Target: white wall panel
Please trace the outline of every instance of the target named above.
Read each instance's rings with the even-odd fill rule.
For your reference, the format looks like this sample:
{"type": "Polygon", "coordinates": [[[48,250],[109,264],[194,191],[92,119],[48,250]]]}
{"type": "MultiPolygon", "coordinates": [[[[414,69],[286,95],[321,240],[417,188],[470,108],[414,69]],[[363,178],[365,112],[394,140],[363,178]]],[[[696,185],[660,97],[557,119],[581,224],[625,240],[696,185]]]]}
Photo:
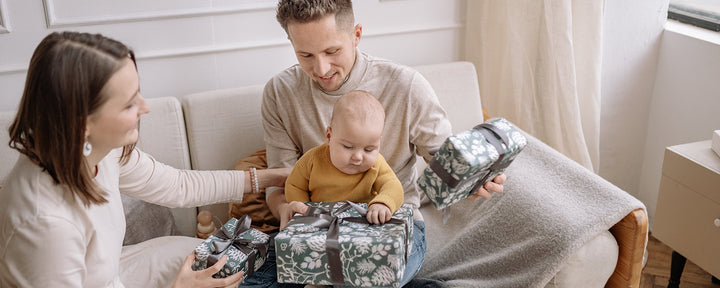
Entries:
{"type": "Polygon", "coordinates": [[[143,0],[126,0],[122,1],[106,0],[44,0],[48,26],[52,28],[99,24],[157,20],[171,18],[182,18],[217,15],[232,13],[240,13],[260,9],[273,9],[275,2],[270,0],[228,0],[224,1],[200,0],[149,1],[143,0]]]}
{"type": "Polygon", "coordinates": [[[69,30],[103,34],[121,41],[135,50],[137,57],[141,58],[145,55],[156,55],[160,53],[171,53],[176,50],[180,51],[194,47],[212,45],[213,37],[212,33],[213,29],[213,24],[212,19],[203,17],[193,18],[175,19],[168,19],[160,21],[144,22],[135,22],[119,24],[101,25],[101,29],[97,26],[81,26],[73,28],[53,29],[59,31],[69,30]]]}
{"type": "MultiPolygon", "coordinates": [[[[286,35],[275,19],[276,0],[133,0],[123,1],[101,0],[44,0],[40,1],[10,1],[7,14],[14,19],[20,17],[19,21],[13,20],[13,33],[0,35],[0,110],[14,110],[19,101],[28,63],[34,48],[43,37],[53,31],[69,30],[103,34],[121,41],[132,47],[137,55],[143,96],[147,97],[180,96],[200,91],[264,83],[275,74],[297,62],[286,35]]],[[[363,0],[354,2],[357,21],[362,24],[364,33],[359,47],[374,55],[409,65],[416,65],[459,60],[462,30],[464,23],[462,9],[465,0],[399,0],[391,1],[363,0]]]]}
{"type": "Polygon", "coordinates": [[[250,49],[225,53],[217,56],[217,72],[218,88],[228,88],[259,84],[263,84],[278,72],[294,64],[296,60],[291,45],[282,45],[268,46],[261,49],[250,49]]]}
{"type": "Polygon", "coordinates": [[[662,40],[652,100],[649,106],[649,115],[642,169],[640,180],[638,198],[646,204],[651,222],[653,224],[656,207],[665,147],[697,141],[710,140],[714,130],[720,129],[720,98],[718,94],[720,87],[720,37],[718,33],[675,22],[668,22],[662,40]]]}
{"type": "Polygon", "coordinates": [[[453,25],[436,29],[428,29],[410,30],[399,33],[393,33],[374,35],[366,35],[359,46],[362,49],[369,54],[388,59],[411,66],[415,66],[424,64],[456,61],[461,58],[459,47],[445,44],[452,43],[460,43],[462,39],[461,27],[453,25]]]}
{"type": "Polygon", "coordinates": [[[218,16],[213,18],[214,24],[214,30],[213,32],[215,44],[220,45],[262,45],[282,43],[288,43],[286,34],[275,19],[275,12],[274,7],[271,9],[257,10],[244,13],[240,15],[231,14],[218,16]]]}
{"type": "Polygon", "coordinates": [[[661,37],[667,16],[668,0],[639,0],[635,1],[613,0],[605,0],[603,31],[603,47],[601,95],[600,158],[598,174],[638,198],[639,181],[643,158],[650,103],[652,99],[661,37]]]}
{"type": "Polygon", "coordinates": [[[215,89],[216,83],[214,59],[213,55],[199,55],[188,57],[179,57],[143,60],[138,62],[141,92],[144,97],[148,98],[152,98],[164,96],[173,96],[178,97],[187,94],[186,91],[201,91],[215,89]]]}

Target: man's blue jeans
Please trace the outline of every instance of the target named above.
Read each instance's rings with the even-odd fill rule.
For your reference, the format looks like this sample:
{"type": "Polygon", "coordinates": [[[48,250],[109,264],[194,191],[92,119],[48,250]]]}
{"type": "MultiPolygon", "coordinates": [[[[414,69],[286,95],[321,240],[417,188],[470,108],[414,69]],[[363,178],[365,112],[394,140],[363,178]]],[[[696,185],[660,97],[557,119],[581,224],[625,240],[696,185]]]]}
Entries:
{"type": "MultiPolygon", "coordinates": [[[[271,236],[267,257],[262,266],[249,277],[244,280],[238,287],[249,288],[264,288],[295,287],[302,288],[306,284],[299,284],[277,283],[277,279],[276,256],[275,251],[274,238],[277,233],[272,233],[271,236]]],[[[413,247],[408,259],[402,281],[401,282],[401,287],[408,283],[417,273],[420,269],[423,262],[426,250],[425,225],[423,221],[414,221],[413,243],[413,247]]]]}

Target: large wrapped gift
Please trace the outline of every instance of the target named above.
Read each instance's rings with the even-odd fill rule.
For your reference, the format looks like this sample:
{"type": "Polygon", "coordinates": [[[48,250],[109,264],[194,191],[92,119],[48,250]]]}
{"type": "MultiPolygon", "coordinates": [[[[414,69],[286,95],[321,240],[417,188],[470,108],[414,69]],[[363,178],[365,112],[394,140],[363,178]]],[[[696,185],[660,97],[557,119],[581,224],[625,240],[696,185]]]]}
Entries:
{"type": "Polygon", "coordinates": [[[192,265],[192,269],[196,271],[204,269],[213,265],[218,262],[223,255],[228,255],[228,260],[224,266],[220,271],[213,275],[214,278],[224,278],[244,270],[243,279],[249,276],[263,264],[267,254],[267,248],[269,241],[269,235],[250,227],[251,219],[245,215],[239,219],[232,218],[225,223],[217,232],[210,236],[197,246],[195,250],[196,258],[192,265]]]}
{"type": "Polygon", "coordinates": [[[299,283],[303,284],[399,287],[413,240],[413,210],[411,205],[403,204],[393,215],[392,220],[380,225],[373,225],[367,222],[365,217],[367,204],[343,201],[326,203],[312,202],[306,203],[309,207],[305,215],[296,214],[289,222],[285,229],[279,232],[275,238],[277,261],[277,277],[279,283],[299,283]]]}
{"type": "Polygon", "coordinates": [[[505,170],[525,146],[527,141],[518,128],[504,118],[493,118],[471,129],[449,137],[434,155],[431,161],[417,181],[418,186],[425,194],[437,209],[442,209],[467,197],[487,182],[493,179],[505,170]]]}

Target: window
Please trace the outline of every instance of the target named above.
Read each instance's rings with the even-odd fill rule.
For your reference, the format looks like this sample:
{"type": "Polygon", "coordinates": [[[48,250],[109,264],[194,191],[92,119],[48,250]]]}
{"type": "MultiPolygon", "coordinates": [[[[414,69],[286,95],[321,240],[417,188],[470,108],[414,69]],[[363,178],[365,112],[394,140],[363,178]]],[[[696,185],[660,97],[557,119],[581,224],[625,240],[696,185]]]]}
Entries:
{"type": "Polygon", "coordinates": [[[716,0],[670,0],[670,3],[668,13],[668,18],[714,31],[720,31],[720,1],[716,0]]]}

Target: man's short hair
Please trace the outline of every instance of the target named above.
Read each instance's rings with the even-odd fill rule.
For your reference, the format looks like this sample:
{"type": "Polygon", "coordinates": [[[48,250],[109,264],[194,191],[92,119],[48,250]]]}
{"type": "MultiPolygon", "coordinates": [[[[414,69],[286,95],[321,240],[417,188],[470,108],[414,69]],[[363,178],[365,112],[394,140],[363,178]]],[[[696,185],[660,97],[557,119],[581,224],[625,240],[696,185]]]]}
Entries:
{"type": "Polygon", "coordinates": [[[287,33],[289,23],[307,23],[316,21],[329,15],[335,15],[335,19],[339,29],[348,29],[348,31],[353,27],[354,21],[354,15],[351,0],[279,0],[277,9],[276,19],[287,33]]]}

